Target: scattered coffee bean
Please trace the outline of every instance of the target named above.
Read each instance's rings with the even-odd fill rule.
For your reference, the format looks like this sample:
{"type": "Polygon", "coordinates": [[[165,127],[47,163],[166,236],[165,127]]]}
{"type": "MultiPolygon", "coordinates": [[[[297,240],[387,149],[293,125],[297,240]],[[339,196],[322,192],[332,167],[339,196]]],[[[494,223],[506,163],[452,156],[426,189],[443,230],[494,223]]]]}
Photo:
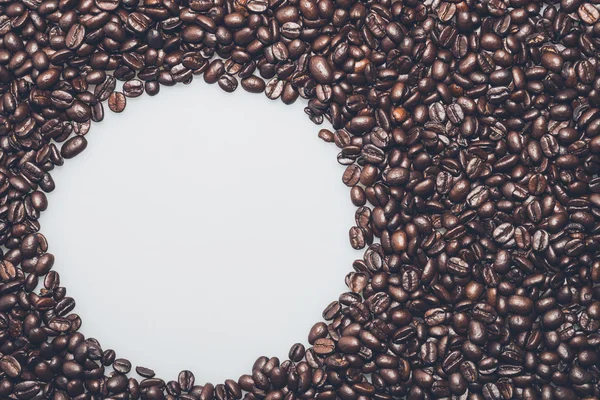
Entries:
{"type": "Polygon", "coordinates": [[[124,94],[120,92],[114,92],[109,96],[108,101],[109,109],[114,112],[119,113],[123,112],[126,106],[126,98],[124,94]]]}

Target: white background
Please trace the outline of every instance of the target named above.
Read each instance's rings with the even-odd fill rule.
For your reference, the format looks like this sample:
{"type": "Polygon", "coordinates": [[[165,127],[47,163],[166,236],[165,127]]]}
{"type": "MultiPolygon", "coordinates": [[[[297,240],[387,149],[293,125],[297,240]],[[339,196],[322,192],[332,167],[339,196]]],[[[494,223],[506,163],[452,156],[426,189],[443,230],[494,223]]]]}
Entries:
{"type": "Polygon", "coordinates": [[[116,115],[107,110],[104,122],[92,126],[87,150],[52,173],[58,187],[49,196],[50,207],[41,217],[41,227],[56,258],[55,266],[67,291],[77,302],[76,312],[83,318],[82,332],[136,364],[153,368],[162,379],[175,379],[182,368],[194,371],[198,383],[223,381],[249,372],[254,361],[261,355],[285,358],[292,343],[305,342],[311,325],[320,320],[323,308],[345,291],[344,277],[351,269],[351,262],[362,255],[349,247],[348,231],[355,217],[348,190],[341,182],[343,167],[336,163],[337,148],[316,138],[319,128],[304,115],[302,98],[290,107],[241,90],[229,95],[197,78],[191,85],[163,89],[157,97],[130,98],[124,114],[116,115]]]}

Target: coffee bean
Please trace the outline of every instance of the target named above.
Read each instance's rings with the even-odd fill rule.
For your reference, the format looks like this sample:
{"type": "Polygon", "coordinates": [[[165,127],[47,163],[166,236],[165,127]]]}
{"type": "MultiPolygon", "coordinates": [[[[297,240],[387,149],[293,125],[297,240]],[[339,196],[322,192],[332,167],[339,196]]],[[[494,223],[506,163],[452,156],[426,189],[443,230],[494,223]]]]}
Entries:
{"type": "Polygon", "coordinates": [[[143,82],[138,79],[134,79],[128,81],[123,84],[123,94],[127,97],[133,98],[138,97],[142,95],[144,91],[144,86],[143,82]]]}
{"type": "Polygon", "coordinates": [[[529,249],[531,246],[531,236],[525,227],[521,226],[515,228],[514,235],[515,244],[516,244],[518,248],[523,249],[529,249]]]}
{"type": "Polygon", "coordinates": [[[352,354],[356,353],[360,350],[361,346],[360,340],[358,338],[350,336],[341,337],[338,343],[338,346],[341,351],[346,354],[352,354]]]}
{"type": "Polygon", "coordinates": [[[65,142],[61,148],[61,156],[67,159],[72,158],[81,153],[87,146],[87,140],[82,136],[74,136],[65,142]]]}
{"type": "Polygon", "coordinates": [[[85,26],[78,24],[73,24],[69,30],[65,38],[65,43],[67,48],[73,50],[78,48],[83,42],[85,38],[85,26]]]}
{"type": "Polygon", "coordinates": [[[316,353],[320,355],[325,355],[333,353],[335,349],[335,344],[331,339],[323,338],[319,338],[321,339],[317,339],[313,347],[313,348],[315,352],[316,353]]]}
{"type": "Polygon", "coordinates": [[[123,359],[119,358],[121,359],[116,359],[113,363],[113,368],[118,372],[124,374],[128,373],[131,369],[131,364],[129,360],[123,359]]]}
{"type": "Polygon", "coordinates": [[[534,233],[534,234],[532,238],[532,249],[539,252],[543,251],[547,249],[549,245],[549,239],[550,235],[545,231],[543,230],[539,230],[534,233]]]}
{"type": "Polygon", "coordinates": [[[435,103],[430,106],[429,111],[429,115],[431,119],[435,122],[444,122],[446,118],[446,112],[443,105],[442,104],[438,102],[439,103],[435,103]]]}
{"type": "Polygon", "coordinates": [[[250,76],[250,77],[243,79],[242,79],[241,83],[243,88],[247,91],[251,93],[260,93],[264,91],[266,85],[265,84],[263,80],[255,76],[250,76]]]}
{"type": "Polygon", "coordinates": [[[495,241],[502,244],[506,243],[513,238],[515,229],[510,223],[503,223],[496,228],[493,232],[493,237],[495,241]]]}
{"type": "Polygon", "coordinates": [[[95,0],[96,6],[100,9],[104,11],[112,11],[118,8],[120,2],[117,0],[95,0]]]}
{"type": "Polygon", "coordinates": [[[205,82],[211,84],[216,83],[219,79],[225,72],[225,68],[224,64],[222,60],[213,60],[209,65],[204,74],[204,78],[205,82]]]}
{"type": "Polygon", "coordinates": [[[588,25],[592,25],[596,23],[600,18],[600,13],[596,7],[592,4],[588,3],[584,3],[579,6],[577,12],[582,21],[588,25]]]}
{"type": "Polygon", "coordinates": [[[322,315],[325,320],[331,320],[335,318],[339,313],[341,310],[341,306],[339,302],[335,301],[331,303],[324,310],[322,315]]]}
{"type": "Polygon", "coordinates": [[[318,82],[322,84],[329,84],[333,82],[333,72],[328,62],[324,57],[320,56],[314,56],[310,58],[308,65],[309,71],[314,78],[318,82]]]}
{"type": "Polygon", "coordinates": [[[527,315],[531,313],[533,308],[533,304],[532,300],[526,297],[516,295],[512,295],[508,300],[508,306],[511,311],[523,315],[527,315]]]}
{"type": "Polygon", "coordinates": [[[104,101],[108,99],[111,94],[112,94],[116,87],[116,80],[113,76],[109,76],[100,84],[96,86],[94,93],[95,97],[100,101],[104,101]]]}
{"type": "Polygon", "coordinates": [[[118,374],[108,379],[106,383],[106,387],[110,393],[119,393],[123,391],[127,386],[128,382],[127,378],[124,375],[118,374]]]}
{"type": "Polygon", "coordinates": [[[443,22],[447,22],[451,20],[454,16],[456,12],[456,6],[454,3],[448,2],[442,2],[438,10],[438,18],[443,22]]]}
{"type": "Polygon", "coordinates": [[[4,355],[0,360],[0,370],[5,373],[8,377],[14,378],[18,377],[21,373],[21,366],[19,362],[13,357],[9,355],[4,355]]]}
{"type": "Polygon", "coordinates": [[[464,112],[461,106],[457,103],[454,103],[446,107],[446,113],[449,120],[451,122],[456,125],[460,123],[464,120],[465,116],[464,112]]]}
{"type": "Polygon", "coordinates": [[[318,134],[318,137],[324,141],[330,143],[334,141],[334,134],[330,131],[326,129],[321,129],[318,134]]]}
{"type": "Polygon", "coordinates": [[[466,200],[469,205],[474,208],[478,208],[489,199],[489,191],[487,187],[483,186],[479,186],[471,190],[471,191],[467,196],[466,200]]]}
{"type": "Polygon", "coordinates": [[[135,369],[137,374],[143,377],[147,378],[151,378],[155,376],[155,374],[153,370],[144,367],[138,366],[135,369]]]}
{"type": "Polygon", "coordinates": [[[45,90],[51,89],[60,79],[60,71],[55,68],[51,68],[46,71],[42,72],[36,79],[36,84],[40,89],[45,90]]]}
{"type": "Polygon", "coordinates": [[[448,260],[448,264],[447,268],[451,274],[461,277],[465,277],[469,275],[471,270],[469,264],[465,261],[457,257],[453,257],[448,260]]]}
{"type": "Polygon", "coordinates": [[[19,400],[24,399],[29,399],[33,398],[40,392],[41,388],[40,384],[35,381],[24,381],[19,383],[14,386],[14,394],[19,400]]]}
{"type": "Polygon", "coordinates": [[[223,75],[219,78],[218,82],[219,86],[225,91],[229,93],[230,93],[236,90],[238,86],[238,82],[236,78],[230,75],[223,75]]]}
{"type": "Polygon", "coordinates": [[[266,84],[265,89],[265,93],[268,98],[272,100],[275,100],[281,96],[283,92],[284,88],[285,82],[276,78],[273,78],[266,84]]]}
{"type": "Polygon", "coordinates": [[[154,96],[158,94],[160,90],[160,85],[156,82],[151,81],[147,81],[144,85],[146,93],[151,96],[154,96]]]}
{"type": "Polygon", "coordinates": [[[557,309],[553,309],[548,311],[543,315],[542,320],[543,325],[545,329],[554,329],[561,325],[564,320],[564,316],[561,310],[557,309]]]}
{"type": "Polygon", "coordinates": [[[120,92],[112,92],[109,97],[108,100],[109,109],[115,113],[119,113],[123,112],[126,106],[126,98],[124,94],[120,92]]]}
{"type": "Polygon", "coordinates": [[[61,90],[56,90],[51,93],[50,99],[54,107],[62,109],[67,109],[73,104],[74,98],[69,92],[61,90]]]}
{"type": "Polygon", "coordinates": [[[181,372],[180,372],[178,376],[178,382],[182,391],[186,392],[190,391],[194,387],[195,379],[194,374],[190,371],[185,370],[181,372]]]}

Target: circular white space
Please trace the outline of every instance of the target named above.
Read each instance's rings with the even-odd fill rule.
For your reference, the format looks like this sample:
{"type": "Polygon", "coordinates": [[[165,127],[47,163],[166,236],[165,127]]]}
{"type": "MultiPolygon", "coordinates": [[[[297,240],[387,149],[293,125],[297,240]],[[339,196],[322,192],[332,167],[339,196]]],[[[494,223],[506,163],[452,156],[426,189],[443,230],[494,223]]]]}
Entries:
{"type": "Polygon", "coordinates": [[[285,358],[292,343],[305,341],[311,325],[320,320],[323,308],[345,290],[344,277],[359,254],[350,248],[347,233],[354,220],[354,208],[350,203],[348,190],[340,180],[343,168],[336,163],[336,148],[317,139],[318,128],[303,114],[301,101],[290,107],[241,90],[230,95],[197,79],[192,85],[166,88],[155,98],[130,99],[126,111],[118,116],[107,111],[105,121],[92,126],[87,150],[52,173],[58,187],[49,196],[50,207],[41,218],[42,232],[46,235],[64,286],[78,304],[75,310],[83,318],[82,332],[136,364],[152,368],[164,379],[175,379],[182,368],[194,371],[197,382],[220,382],[249,372],[254,361],[261,355],[285,358]]]}

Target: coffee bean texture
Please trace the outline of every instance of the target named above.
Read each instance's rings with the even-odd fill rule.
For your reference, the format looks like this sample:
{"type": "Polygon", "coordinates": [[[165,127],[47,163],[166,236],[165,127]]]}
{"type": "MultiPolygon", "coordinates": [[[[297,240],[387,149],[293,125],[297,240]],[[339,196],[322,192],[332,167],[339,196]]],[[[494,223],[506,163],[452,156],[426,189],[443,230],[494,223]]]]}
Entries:
{"type": "Polygon", "coordinates": [[[513,399],[596,399],[600,397],[600,55],[600,6],[597,1],[473,0],[374,0],[0,0],[0,295],[0,399],[272,400],[513,399]],[[82,322],[61,280],[37,218],[48,208],[47,194],[56,188],[51,171],[86,150],[92,122],[102,122],[106,111],[124,113],[127,103],[144,94],[157,95],[161,87],[187,83],[197,76],[229,93],[240,89],[289,104],[302,101],[306,115],[316,124],[328,123],[317,135],[340,149],[336,160],[345,167],[342,179],[356,208],[355,223],[346,233],[351,247],[364,252],[345,278],[349,290],[327,305],[303,344],[292,345],[287,360],[260,356],[246,375],[214,385],[197,381],[191,371],[182,371],[177,380],[165,381],[147,367],[137,366],[79,332],[82,322]]]}

